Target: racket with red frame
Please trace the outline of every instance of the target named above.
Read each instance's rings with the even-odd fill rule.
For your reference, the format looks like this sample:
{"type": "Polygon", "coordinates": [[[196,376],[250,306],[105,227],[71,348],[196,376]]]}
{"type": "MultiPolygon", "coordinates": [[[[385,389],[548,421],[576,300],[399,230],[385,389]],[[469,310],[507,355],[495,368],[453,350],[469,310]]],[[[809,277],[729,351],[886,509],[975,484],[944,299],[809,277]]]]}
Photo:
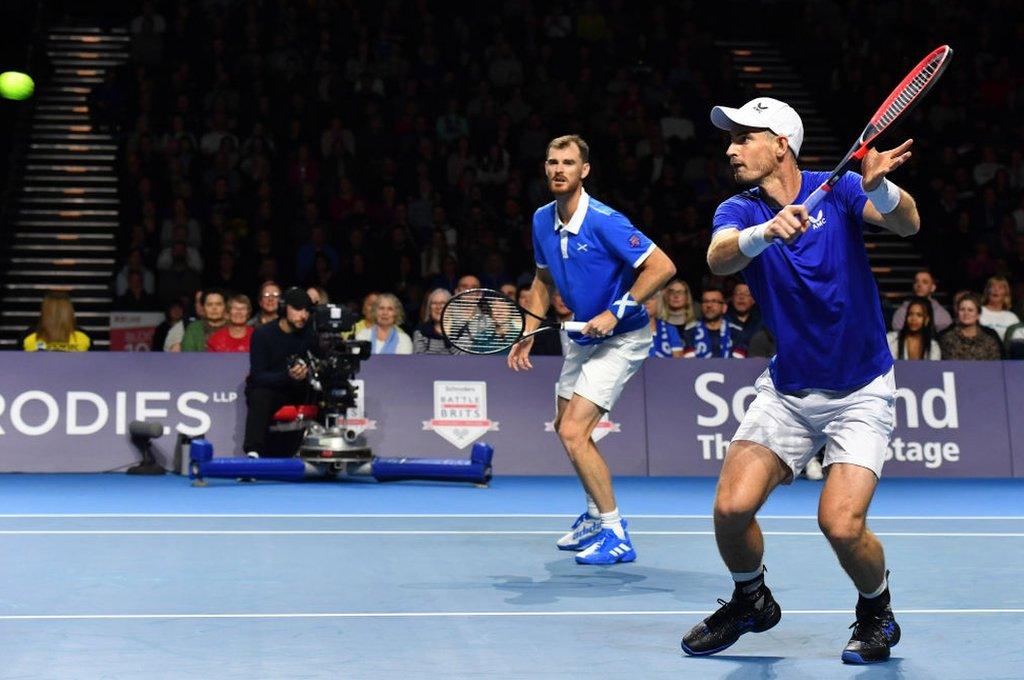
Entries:
{"type": "Polygon", "coordinates": [[[952,59],[953,50],[947,45],[943,45],[932,52],[913,68],[887,98],[871,118],[864,130],[839,165],[835,168],[826,181],[809,196],[804,205],[810,213],[833,188],[836,183],[852,166],[854,161],[859,161],[865,156],[871,144],[886,130],[892,127],[912,109],[936,83],[952,59]]]}

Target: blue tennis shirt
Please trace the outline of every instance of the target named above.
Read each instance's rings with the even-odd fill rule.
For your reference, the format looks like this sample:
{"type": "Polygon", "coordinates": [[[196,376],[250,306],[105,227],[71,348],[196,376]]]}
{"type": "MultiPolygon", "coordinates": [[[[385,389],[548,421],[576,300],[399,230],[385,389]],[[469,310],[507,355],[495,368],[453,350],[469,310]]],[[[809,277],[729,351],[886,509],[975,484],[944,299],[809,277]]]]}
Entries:
{"type": "MultiPolygon", "coordinates": [[[[777,390],[789,393],[807,389],[850,390],[866,384],[893,367],[877,287],[870,268],[863,238],[863,209],[867,200],[858,173],[848,172],[836,185],[811,216],[811,227],[792,245],[776,240],[743,270],[743,275],[762,311],[764,321],[777,340],[777,353],[770,363],[770,373],[777,390]]],[[[768,221],[782,208],[763,199],[759,187],[731,197],[718,206],[713,221],[713,233],[730,228],[741,229],[768,221]]],[[[828,177],[828,173],[802,171],[802,186],[793,204],[801,204],[828,177]]]]}
{"type": "MultiPolygon", "coordinates": [[[[654,250],[656,245],[623,215],[591,197],[584,191],[568,224],[561,224],[554,201],[540,208],[534,213],[532,229],[536,266],[548,269],[567,307],[573,311],[575,320],[588,321],[604,311],[611,310],[620,317],[612,336],[639,329],[649,323],[649,318],[643,305],[623,299],[636,280],[635,270],[654,250]]],[[[578,333],[570,333],[569,338],[581,345],[596,344],[604,339],[586,337],[578,333]]]]}

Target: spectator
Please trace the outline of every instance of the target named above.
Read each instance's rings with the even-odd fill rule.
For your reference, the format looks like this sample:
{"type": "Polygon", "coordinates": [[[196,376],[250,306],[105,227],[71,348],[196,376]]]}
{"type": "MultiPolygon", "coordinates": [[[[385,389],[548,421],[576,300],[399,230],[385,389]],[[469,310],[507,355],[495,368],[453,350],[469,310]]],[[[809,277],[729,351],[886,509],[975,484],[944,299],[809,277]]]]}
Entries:
{"type": "Polygon", "coordinates": [[[353,328],[353,332],[356,334],[372,326],[375,322],[375,310],[379,293],[371,291],[364,296],[361,307],[361,318],[356,323],[353,328]]]}
{"type": "Polygon", "coordinates": [[[264,454],[266,433],[272,416],[281,406],[291,403],[303,404],[306,400],[308,368],[305,364],[289,364],[289,357],[305,355],[313,346],[313,337],[306,329],[311,301],[303,290],[291,287],[282,296],[283,312],[277,322],[260,325],[252,334],[250,350],[250,370],[245,389],[247,408],[243,448],[248,456],[257,458],[264,454]]]}
{"type": "Polygon", "coordinates": [[[995,331],[1002,344],[1007,328],[1020,322],[1019,318],[1012,310],[1012,302],[1010,288],[1007,278],[1000,276],[993,276],[988,279],[985,289],[984,305],[981,309],[979,323],[995,331]]]}
{"type": "Polygon", "coordinates": [[[746,283],[740,282],[734,286],[731,300],[732,304],[726,316],[726,320],[732,325],[740,329],[736,335],[735,342],[743,347],[749,347],[751,339],[761,325],[761,314],[750,291],[749,287],[746,283]]]}
{"type": "Polygon", "coordinates": [[[685,331],[683,335],[684,348],[684,356],[688,358],[742,358],[746,356],[746,347],[737,343],[735,339],[742,329],[726,320],[725,314],[727,307],[723,291],[719,288],[709,287],[702,294],[701,302],[702,320],[692,328],[685,331]]]}
{"type": "Polygon", "coordinates": [[[143,274],[139,271],[131,270],[128,275],[126,292],[115,299],[114,309],[120,311],[150,311],[159,309],[159,304],[155,297],[144,290],[143,281],[143,274]]]}
{"type": "Polygon", "coordinates": [[[139,272],[142,276],[142,285],[143,289],[146,293],[151,295],[155,293],[155,278],[153,272],[145,266],[145,257],[142,249],[133,249],[129,254],[126,263],[118,273],[115,282],[115,294],[119,296],[124,295],[128,289],[128,276],[132,271],[139,272]]]}
{"type": "Polygon", "coordinates": [[[281,295],[281,288],[275,281],[265,281],[261,286],[258,300],[259,310],[248,322],[250,326],[257,327],[279,320],[279,303],[281,295]]]}
{"type": "Polygon", "coordinates": [[[458,280],[457,285],[453,292],[454,296],[464,291],[482,287],[480,279],[474,275],[469,274],[461,276],[458,280]]]}
{"type": "Polygon", "coordinates": [[[516,286],[514,283],[506,281],[498,286],[498,290],[505,295],[514,300],[517,298],[518,291],[516,286]]]}
{"type": "Polygon", "coordinates": [[[375,355],[380,354],[411,354],[413,350],[412,340],[400,327],[404,320],[403,308],[397,297],[390,293],[380,293],[377,298],[373,313],[374,324],[356,333],[356,340],[371,341],[371,353],[375,355]]]}
{"type": "Polygon", "coordinates": [[[247,288],[246,281],[238,270],[234,253],[229,250],[223,250],[219,256],[217,269],[208,273],[204,284],[205,288],[216,288],[233,292],[247,288]]]}
{"type": "Polygon", "coordinates": [[[1004,346],[1005,352],[1005,358],[1015,360],[1020,360],[1024,359],[1024,323],[1018,323],[1008,328],[1005,334],[1004,346]]]}
{"type": "Polygon", "coordinates": [[[72,302],[66,293],[50,292],[42,300],[39,321],[35,330],[24,338],[22,346],[25,351],[42,351],[83,352],[89,350],[91,343],[89,336],[77,328],[72,302]]]}
{"type": "Polygon", "coordinates": [[[179,298],[190,298],[201,285],[200,270],[192,266],[188,261],[189,251],[184,241],[177,241],[160,256],[166,255],[164,262],[158,261],[158,287],[160,299],[164,302],[179,298]]]}
{"type": "Polygon", "coordinates": [[[645,301],[645,306],[650,319],[650,329],[652,333],[652,343],[648,356],[653,357],[682,358],[683,354],[683,348],[682,341],[676,327],[663,319],[663,310],[664,304],[662,292],[660,291],[645,301]]]}
{"type": "Polygon", "coordinates": [[[960,298],[956,305],[957,317],[956,323],[939,336],[942,358],[949,360],[999,360],[1001,356],[1001,346],[993,333],[987,333],[979,323],[981,300],[973,293],[967,293],[960,298]]]}
{"type": "Polygon", "coordinates": [[[899,332],[903,327],[909,302],[916,298],[924,298],[928,299],[931,309],[930,315],[934,322],[935,330],[940,333],[947,329],[952,323],[952,319],[949,313],[933,296],[936,289],[936,284],[933,276],[929,270],[923,269],[915,273],[913,284],[913,295],[902,303],[896,310],[892,318],[892,329],[899,332]]]}
{"type": "Polygon", "coordinates": [[[899,331],[890,331],[887,336],[890,351],[894,359],[907,360],[938,360],[942,358],[939,344],[933,339],[936,334],[931,315],[932,301],[923,296],[916,296],[908,299],[905,314],[905,323],[899,331]]]}
{"type": "Polygon", "coordinates": [[[228,303],[228,312],[227,325],[213,332],[206,341],[206,352],[249,352],[250,348],[251,338],[255,329],[248,324],[252,308],[250,299],[245,294],[238,294],[231,297],[228,303]]]}
{"type": "Polygon", "coordinates": [[[455,349],[450,345],[442,333],[441,324],[441,313],[446,303],[452,296],[448,291],[442,288],[436,288],[425,298],[421,318],[421,324],[414,329],[413,338],[414,354],[435,354],[448,355],[456,353],[455,349]]]}
{"type": "Polygon", "coordinates": [[[164,320],[156,327],[151,343],[151,351],[165,351],[165,343],[168,337],[169,330],[173,327],[181,325],[184,312],[184,308],[180,299],[178,300],[172,300],[166,305],[164,310],[165,316],[164,320]]]}
{"type": "Polygon", "coordinates": [[[322,225],[316,225],[312,227],[309,242],[299,248],[296,258],[296,276],[299,281],[309,281],[313,279],[315,272],[316,256],[322,254],[327,258],[330,270],[337,271],[340,263],[340,259],[336,250],[327,241],[326,231],[322,225]]]}
{"type": "Polygon", "coordinates": [[[307,294],[310,298],[313,306],[325,305],[329,304],[330,300],[328,292],[324,288],[317,286],[313,286],[306,289],[307,294]]]}
{"type": "Polygon", "coordinates": [[[181,351],[188,352],[206,352],[208,338],[217,330],[225,326],[227,322],[225,298],[224,293],[218,289],[203,290],[200,301],[203,309],[204,318],[195,320],[187,326],[181,344],[181,351]]]}
{"type": "Polygon", "coordinates": [[[751,339],[748,349],[748,357],[770,358],[776,354],[776,347],[774,337],[766,325],[762,323],[751,339]]]}
{"type": "Polygon", "coordinates": [[[693,328],[697,325],[697,320],[693,298],[688,284],[680,278],[673,278],[667,285],[663,292],[664,300],[663,312],[665,320],[675,327],[681,338],[686,330],[693,328]]]}

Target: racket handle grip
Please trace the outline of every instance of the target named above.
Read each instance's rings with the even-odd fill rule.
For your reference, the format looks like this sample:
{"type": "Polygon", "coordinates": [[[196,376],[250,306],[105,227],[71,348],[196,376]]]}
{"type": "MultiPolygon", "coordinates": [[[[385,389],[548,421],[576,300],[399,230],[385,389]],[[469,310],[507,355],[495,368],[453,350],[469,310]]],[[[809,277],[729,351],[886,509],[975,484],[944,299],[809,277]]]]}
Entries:
{"type": "Polygon", "coordinates": [[[809,212],[813,211],[824,198],[828,195],[830,188],[826,188],[827,185],[822,185],[815,190],[807,199],[804,204],[804,206],[807,210],[809,212]]]}
{"type": "Polygon", "coordinates": [[[568,321],[561,324],[562,329],[568,332],[582,332],[583,328],[586,326],[586,322],[576,321],[568,321]]]}

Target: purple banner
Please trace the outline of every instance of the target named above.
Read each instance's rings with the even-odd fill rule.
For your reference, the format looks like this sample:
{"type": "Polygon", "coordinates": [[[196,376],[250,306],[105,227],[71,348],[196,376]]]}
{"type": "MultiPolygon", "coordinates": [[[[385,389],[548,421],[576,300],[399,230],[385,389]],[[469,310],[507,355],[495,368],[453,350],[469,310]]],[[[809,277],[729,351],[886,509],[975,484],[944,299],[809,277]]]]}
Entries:
{"type": "Polygon", "coordinates": [[[218,446],[231,451],[240,445],[243,420],[239,419],[243,381],[248,369],[247,355],[135,353],[29,353],[1,352],[0,361],[0,471],[38,472],[42,471],[89,472],[112,470],[140,461],[127,436],[127,424],[136,419],[165,423],[165,436],[154,441],[159,458],[168,468],[178,432],[194,437],[205,432],[218,446]]]}
{"type": "Polygon", "coordinates": [[[693,359],[683,360],[653,359],[646,362],[644,375],[647,403],[649,468],[651,476],[682,475],[717,476],[727,451],[729,442],[754,396],[753,383],[766,367],[768,361],[756,359],[693,359]]]}
{"type": "MultiPolygon", "coordinates": [[[[367,420],[376,420],[376,428],[365,433],[376,454],[386,456],[447,457],[469,454],[469,444],[479,438],[495,447],[494,474],[573,474],[573,469],[551,425],[555,415],[555,387],[562,361],[555,357],[534,357],[532,371],[515,373],[508,368],[503,357],[380,356],[365,362],[359,376],[365,383],[365,408],[367,420]]],[[[646,475],[644,400],[642,381],[638,375],[628,383],[616,409],[598,429],[598,445],[614,475],[646,475]]]]}
{"type": "Polygon", "coordinates": [[[897,406],[897,425],[889,446],[889,458],[882,473],[887,476],[910,477],[1012,477],[1010,441],[1007,426],[1007,404],[1004,389],[1004,362],[937,362],[907,361],[896,363],[897,406]]]}
{"type": "Polygon", "coordinates": [[[1024,361],[1004,361],[1007,419],[1011,446],[1013,453],[1012,464],[1013,476],[1024,476],[1024,361]]]}
{"type": "MultiPolygon", "coordinates": [[[[0,352],[0,471],[104,471],[132,465],[139,459],[125,432],[132,419],[164,422],[166,435],[155,442],[161,459],[168,466],[178,432],[190,436],[206,433],[218,456],[240,455],[245,411],[243,385],[249,362],[245,355],[136,353],[42,354],[0,352]]],[[[353,426],[363,430],[375,453],[382,456],[454,457],[467,455],[474,441],[487,441],[495,447],[495,474],[572,474],[572,468],[553,430],[556,381],[562,359],[538,356],[531,372],[513,373],[500,357],[383,356],[363,363],[363,411],[350,415],[353,426]]],[[[897,367],[897,424],[885,469],[886,476],[943,477],[997,477],[1024,473],[1024,366],[1019,362],[901,362],[897,367]]],[[[732,436],[754,396],[753,383],[766,364],[759,360],[687,360],[651,359],[627,385],[617,406],[596,429],[595,438],[614,475],[717,475],[732,436]]]]}

